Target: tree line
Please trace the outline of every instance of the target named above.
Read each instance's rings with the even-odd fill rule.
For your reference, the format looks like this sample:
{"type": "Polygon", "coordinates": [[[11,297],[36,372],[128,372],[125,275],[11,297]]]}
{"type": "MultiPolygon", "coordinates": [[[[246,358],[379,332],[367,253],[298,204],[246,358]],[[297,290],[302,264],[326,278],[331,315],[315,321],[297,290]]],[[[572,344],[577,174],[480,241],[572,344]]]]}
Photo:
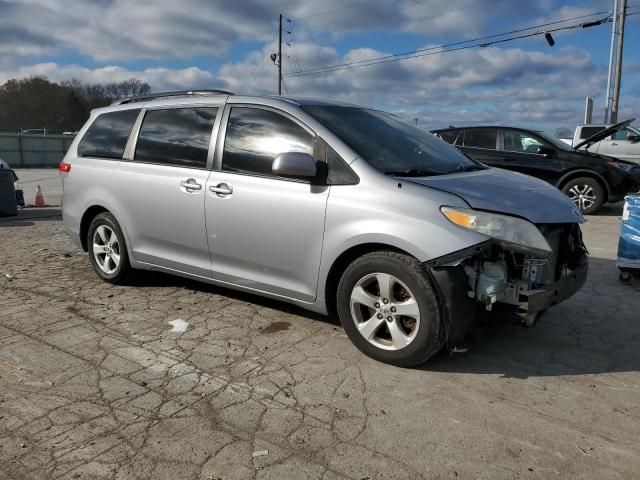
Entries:
{"type": "Polygon", "coordinates": [[[58,83],[49,81],[46,77],[34,76],[29,78],[19,79],[12,79],[0,86],[0,132],[18,132],[28,129],[46,129],[47,133],[59,133],[79,130],[88,118],[92,109],[108,105],[116,99],[128,96],[146,94],[151,90],[149,85],[134,78],[125,81],[100,84],[83,83],[76,78],[58,83]]]}

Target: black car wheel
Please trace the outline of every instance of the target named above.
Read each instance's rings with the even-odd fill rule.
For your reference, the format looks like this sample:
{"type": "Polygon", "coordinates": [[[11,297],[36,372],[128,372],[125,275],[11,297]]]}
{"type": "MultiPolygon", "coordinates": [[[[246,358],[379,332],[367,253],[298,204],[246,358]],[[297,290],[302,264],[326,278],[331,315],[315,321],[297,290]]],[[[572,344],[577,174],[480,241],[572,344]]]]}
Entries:
{"type": "Polygon", "coordinates": [[[438,352],[444,344],[444,334],[438,300],[429,280],[423,264],[412,257],[394,252],[380,251],[367,254],[353,261],[344,272],[338,286],[337,304],[340,320],[349,338],[362,352],[375,359],[387,363],[408,367],[423,363],[438,352]]]}
{"type": "Polygon", "coordinates": [[[604,202],[604,190],[598,181],[591,177],[579,177],[568,181],[563,187],[562,190],[576,205],[581,210],[583,214],[593,214],[601,207],[604,202]]]}
{"type": "Polygon", "coordinates": [[[123,234],[116,220],[110,213],[105,212],[97,215],[92,221],[88,229],[87,242],[89,256],[93,267],[98,276],[109,283],[119,284],[124,282],[132,270],[129,262],[127,249],[123,234]]]}

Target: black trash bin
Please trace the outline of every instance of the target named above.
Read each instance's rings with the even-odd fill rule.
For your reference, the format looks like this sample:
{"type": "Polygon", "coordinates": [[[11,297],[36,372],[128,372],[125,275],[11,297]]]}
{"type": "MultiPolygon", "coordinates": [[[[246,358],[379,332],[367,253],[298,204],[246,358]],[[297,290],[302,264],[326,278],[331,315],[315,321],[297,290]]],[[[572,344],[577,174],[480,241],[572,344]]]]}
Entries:
{"type": "Polygon", "coordinates": [[[17,215],[17,206],[14,182],[14,175],[12,170],[0,168],[0,216],[13,216],[17,215]]]}

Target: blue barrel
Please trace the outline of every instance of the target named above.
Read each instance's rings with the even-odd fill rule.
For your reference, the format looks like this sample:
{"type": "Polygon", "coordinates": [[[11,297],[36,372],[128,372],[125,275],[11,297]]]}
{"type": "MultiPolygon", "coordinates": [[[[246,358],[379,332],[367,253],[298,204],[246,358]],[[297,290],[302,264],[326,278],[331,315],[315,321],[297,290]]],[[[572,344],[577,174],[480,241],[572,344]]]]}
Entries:
{"type": "Polygon", "coordinates": [[[625,204],[622,218],[621,233],[618,246],[618,256],[617,265],[620,270],[631,270],[640,269],[640,195],[629,195],[625,197],[625,204]]]}

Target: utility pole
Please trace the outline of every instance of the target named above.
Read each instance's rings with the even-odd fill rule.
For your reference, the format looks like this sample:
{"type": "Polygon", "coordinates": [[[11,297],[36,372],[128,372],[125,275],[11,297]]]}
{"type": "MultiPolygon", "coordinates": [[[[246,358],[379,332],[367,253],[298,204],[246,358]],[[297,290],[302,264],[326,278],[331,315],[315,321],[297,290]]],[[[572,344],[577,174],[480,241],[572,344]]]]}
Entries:
{"type": "Polygon", "coordinates": [[[618,16],[618,0],[614,0],[613,16],[612,23],[612,29],[610,45],[610,51],[608,72],[606,93],[604,123],[609,124],[609,109],[610,111],[612,97],[611,92],[611,85],[613,69],[614,55],[616,39],[618,16]]]}
{"type": "Polygon", "coordinates": [[[613,99],[611,104],[610,123],[614,124],[618,122],[619,104],[620,88],[622,72],[623,44],[624,46],[624,32],[627,4],[627,0],[621,0],[621,3],[619,17],[619,24],[617,46],[616,66],[613,89],[613,99]]]}
{"type": "Polygon", "coordinates": [[[278,59],[278,95],[282,96],[282,43],[283,21],[283,16],[284,15],[280,14],[279,19],[279,36],[278,59]]]}

